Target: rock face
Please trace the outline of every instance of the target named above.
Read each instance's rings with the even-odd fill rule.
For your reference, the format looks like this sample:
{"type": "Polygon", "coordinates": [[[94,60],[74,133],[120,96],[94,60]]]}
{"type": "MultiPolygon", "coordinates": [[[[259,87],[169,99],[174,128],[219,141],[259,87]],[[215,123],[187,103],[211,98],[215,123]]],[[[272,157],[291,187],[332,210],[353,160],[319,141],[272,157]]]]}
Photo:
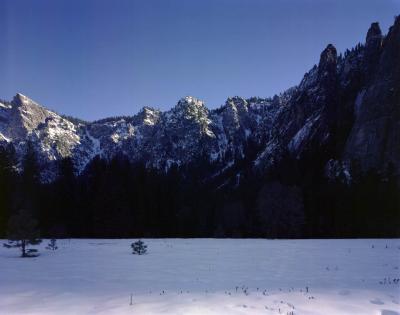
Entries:
{"type": "Polygon", "coordinates": [[[395,24],[391,27],[387,36],[383,39],[378,25],[374,22],[367,34],[367,43],[365,47],[365,53],[371,66],[366,69],[375,68],[374,72],[365,80],[366,84],[362,87],[356,99],[355,121],[346,144],[344,155],[344,159],[355,159],[359,160],[364,170],[372,168],[380,170],[389,163],[393,164],[398,173],[400,169],[400,17],[396,18],[395,24]]]}
{"type": "MultiPolygon", "coordinates": [[[[365,45],[359,45],[339,56],[334,46],[329,44],[321,54],[319,64],[306,73],[299,85],[271,98],[256,98],[244,99],[240,97],[228,98],[225,104],[217,109],[209,110],[201,100],[189,96],[181,99],[171,110],[164,112],[148,107],[143,108],[139,113],[131,117],[109,118],[93,122],[85,122],[63,117],[39,105],[22,94],[17,94],[10,103],[0,104],[0,140],[3,145],[11,143],[21,158],[28,140],[34,145],[50,181],[52,162],[67,157],[72,157],[79,173],[97,154],[108,160],[119,154],[125,154],[130,160],[144,162],[147,166],[165,170],[174,165],[183,167],[204,159],[214,166],[217,175],[228,170],[238,162],[249,156],[249,145],[253,144],[251,164],[253,168],[264,170],[273,167],[286,155],[298,158],[321,151],[330,176],[340,173],[350,177],[349,169],[344,170],[353,160],[358,160],[363,170],[374,169],[382,172],[390,163],[400,175],[400,20],[398,16],[386,37],[382,35],[378,23],[373,23],[367,33],[365,45]]],[[[235,170],[240,175],[240,169],[235,170]]]]}

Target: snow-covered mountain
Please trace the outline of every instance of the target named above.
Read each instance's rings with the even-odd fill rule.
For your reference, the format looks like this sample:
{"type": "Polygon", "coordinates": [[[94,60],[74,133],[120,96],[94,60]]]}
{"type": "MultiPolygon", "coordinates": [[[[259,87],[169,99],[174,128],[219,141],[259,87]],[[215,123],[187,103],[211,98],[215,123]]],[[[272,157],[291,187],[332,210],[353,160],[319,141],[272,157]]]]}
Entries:
{"type": "Polygon", "coordinates": [[[2,104],[0,110],[1,120],[0,131],[2,144],[12,143],[20,154],[23,154],[27,141],[33,143],[41,161],[50,163],[65,157],[72,157],[80,172],[96,154],[108,160],[118,154],[124,154],[134,161],[145,161],[148,166],[163,169],[167,169],[173,165],[178,166],[192,162],[197,158],[207,156],[210,162],[225,163],[228,159],[234,161],[236,154],[244,155],[244,145],[249,137],[257,138],[270,127],[280,105],[279,101],[259,99],[251,102],[240,97],[229,98],[224,106],[216,110],[208,110],[202,101],[190,96],[183,98],[171,110],[164,112],[148,107],[143,108],[139,113],[132,117],[110,118],[92,122],[81,122],[63,117],[41,106],[22,94],[17,94],[10,103],[2,104]]]}
{"type": "Polygon", "coordinates": [[[306,73],[299,85],[271,98],[255,98],[246,99],[239,97],[228,98],[225,104],[217,109],[209,110],[201,100],[190,96],[181,99],[171,110],[163,112],[154,108],[146,107],[132,117],[109,118],[93,122],[85,122],[65,117],[43,107],[24,95],[18,93],[11,102],[0,103],[0,142],[4,145],[11,143],[16,149],[19,159],[23,154],[28,140],[33,144],[50,180],[53,162],[66,157],[72,157],[79,172],[97,155],[109,159],[119,154],[125,154],[130,160],[144,162],[147,166],[168,170],[172,165],[185,166],[204,158],[214,165],[218,172],[224,172],[246,156],[250,143],[257,151],[251,162],[253,168],[264,169],[274,167],[284,155],[298,158],[324,148],[328,176],[350,175],[350,161],[358,160],[363,170],[374,168],[382,171],[390,163],[400,175],[400,17],[397,17],[387,36],[383,36],[377,23],[372,24],[367,34],[365,44],[361,44],[339,56],[334,46],[330,44],[321,54],[319,63],[306,73]]]}

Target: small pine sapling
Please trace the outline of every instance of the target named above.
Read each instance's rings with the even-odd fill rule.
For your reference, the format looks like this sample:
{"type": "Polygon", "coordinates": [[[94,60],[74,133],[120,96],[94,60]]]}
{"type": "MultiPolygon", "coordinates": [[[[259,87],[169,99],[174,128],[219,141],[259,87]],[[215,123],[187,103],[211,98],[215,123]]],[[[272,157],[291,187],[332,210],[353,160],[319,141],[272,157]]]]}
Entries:
{"type": "Polygon", "coordinates": [[[147,253],[147,245],[145,245],[143,241],[139,240],[131,244],[132,252],[133,254],[142,255],[147,253]]]}
{"type": "Polygon", "coordinates": [[[57,240],[53,238],[52,238],[46,247],[47,250],[57,250],[58,248],[57,244],[57,240]]]}
{"type": "Polygon", "coordinates": [[[8,223],[8,242],[2,245],[7,248],[21,248],[21,257],[34,257],[38,256],[38,249],[26,249],[30,245],[36,245],[40,244],[42,240],[39,237],[39,231],[37,228],[37,222],[31,215],[29,211],[24,210],[20,210],[19,212],[11,217],[8,223]]]}

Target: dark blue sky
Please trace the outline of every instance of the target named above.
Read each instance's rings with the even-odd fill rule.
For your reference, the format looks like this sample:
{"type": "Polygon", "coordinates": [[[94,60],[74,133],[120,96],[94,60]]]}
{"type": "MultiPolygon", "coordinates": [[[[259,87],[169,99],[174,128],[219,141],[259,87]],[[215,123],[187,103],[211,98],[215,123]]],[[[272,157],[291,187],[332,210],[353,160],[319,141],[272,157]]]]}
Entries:
{"type": "Polygon", "coordinates": [[[0,0],[0,36],[2,44],[0,50],[0,98],[9,99],[17,92],[25,94],[44,105],[59,112],[90,120],[113,115],[134,114],[145,104],[167,110],[174,105],[178,99],[186,95],[193,95],[206,101],[208,107],[213,108],[222,104],[228,96],[270,96],[298,83],[306,71],[319,60],[320,53],[328,43],[333,43],[340,52],[364,41],[366,32],[371,22],[379,21],[382,29],[386,33],[395,16],[400,13],[400,0],[274,0],[143,0],[139,1],[127,0],[104,1],[100,0],[0,0]]]}

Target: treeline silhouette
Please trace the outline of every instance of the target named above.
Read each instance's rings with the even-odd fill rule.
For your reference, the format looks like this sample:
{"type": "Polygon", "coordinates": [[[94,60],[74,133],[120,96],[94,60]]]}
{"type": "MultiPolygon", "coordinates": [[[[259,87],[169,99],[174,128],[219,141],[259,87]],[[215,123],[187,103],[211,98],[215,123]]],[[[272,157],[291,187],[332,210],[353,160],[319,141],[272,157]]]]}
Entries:
{"type": "MultiPolygon", "coordinates": [[[[234,173],[225,173],[205,181],[205,174],[210,174],[213,167],[205,160],[183,168],[171,167],[167,172],[145,167],[143,163],[131,163],[126,156],[120,155],[108,161],[96,156],[78,177],[72,160],[68,158],[57,162],[57,178],[49,183],[41,183],[40,178],[40,167],[32,145],[28,143],[25,155],[17,171],[16,156],[12,146],[0,147],[0,238],[6,237],[8,218],[21,209],[28,210],[39,222],[42,237],[94,237],[98,238],[141,237],[249,237],[294,238],[375,237],[400,237],[400,186],[393,167],[389,166],[384,174],[373,171],[365,173],[358,171],[357,161],[353,162],[352,182],[348,184],[344,179],[330,180],[325,176],[326,159],[315,154],[299,160],[286,157],[270,172],[255,171],[253,167],[241,167],[240,182],[234,173]]],[[[247,164],[245,160],[237,163],[247,164]]]]}

